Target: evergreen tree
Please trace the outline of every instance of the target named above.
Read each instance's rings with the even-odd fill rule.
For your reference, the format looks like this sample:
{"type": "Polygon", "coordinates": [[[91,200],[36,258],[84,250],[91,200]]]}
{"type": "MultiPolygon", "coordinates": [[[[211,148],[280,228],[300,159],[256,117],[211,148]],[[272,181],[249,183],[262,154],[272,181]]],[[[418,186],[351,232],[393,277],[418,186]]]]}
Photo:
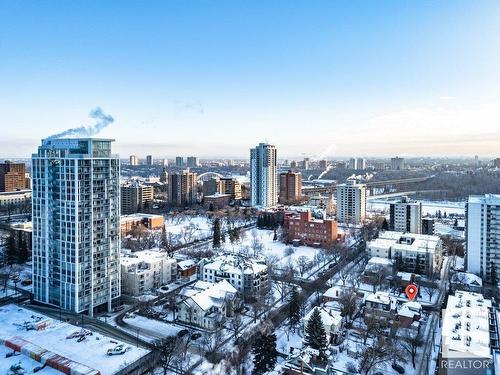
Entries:
{"type": "Polygon", "coordinates": [[[310,347],[319,351],[321,356],[323,356],[327,346],[327,342],[326,333],[321,317],[319,309],[316,307],[313,312],[307,323],[305,331],[305,341],[306,345],[310,347]]]}
{"type": "Polygon", "coordinates": [[[276,335],[272,333],[267,334],[263,333],[255,340],[252,346],[252,352],[254,356],[254,368],[252,374],[257,375],[263,374],[270,371],[274,369],[276,362],[277,358],[276,341],[276,335]]]}
{"type": "Polygon", "coordinates": [[[221,232],[220,219],[216,217],[213,223],[213,247],[215,248],[219,248],[221,244],[221,232]]]}
{"type": "Polygon", "coordinates": [[[274,228],[274,232],[273,241],[277,241],[278,237],[277,236],[277,230],[278,229],[274,228]]]}
{"type": "Polygon", "coordinates": [[[20,236],[19,253],[18,257],[19,263],[25,263],[28,259],[28,247],[26,242],[25,239],[20,236]]]}
{"type": "Polygon", "coordinates": [[[386,219],[385,217],[382,224],[382,230],[386,231],[389,230],[389,225],[387,220],[386,219]]]}
{"type": "Polygon", "coordinates": [[[17,252],[17,248],[15,238],[13,233],[11,232],[7,239],[5,253],[7,262],[9,265],[15,263],[15,260],[16,262],[18,256],[17,252]]]}
{"type": "Polygon", "coordinates": [[[498,276],[496,266],[494,262],[491,262],[490,275],[491,284],[496,288],[498,283],[498,276]]]}
{"type": "Polygon", "coordinates": [[[293,288],[290,298],[288,313],[289,324],[290,330],[294,330],[299,325],[301,318],[301,307],[302,303],[300,299],[300,296],[296,288],[293,288]]]}

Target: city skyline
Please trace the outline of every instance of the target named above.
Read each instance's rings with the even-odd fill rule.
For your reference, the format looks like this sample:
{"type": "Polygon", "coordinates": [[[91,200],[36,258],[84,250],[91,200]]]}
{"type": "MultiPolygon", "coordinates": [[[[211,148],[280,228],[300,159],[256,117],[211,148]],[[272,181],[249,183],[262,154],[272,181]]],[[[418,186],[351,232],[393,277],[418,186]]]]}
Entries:
{"type": "Polygon", "coordinates": [[[149,3],[147,7],[124,1],[116,18],[114,6],[26,2],[0,5],[0,11],[7,15],[0,26],[3,57],[0,63],[2,128],[1,157],[28,158],[41,139],[69,128],[93,124],[87,113],[98,105],[116,121],[98,135],[116,139],[116,152],[125,157],[132,153],[153,155],[157,157],[194,154],[203,157],[246,157],[248,146],[266,141],[276,145],[282,157],[307,156],[318,159],[339,157],[344,155],[381,156],[451,156],[494,155],[500,136],[496,123],[500,115],[500,76],[498,72],[500,23],[497,16],[500,5],[494,1],[417,4],[411,5],[390,1],[379,4],[341,2],[246,4],[199,2],[196,8],[181,2],[149,3]],[[411,142],[399,142],[400,137],[411,135],[411,142]]]}

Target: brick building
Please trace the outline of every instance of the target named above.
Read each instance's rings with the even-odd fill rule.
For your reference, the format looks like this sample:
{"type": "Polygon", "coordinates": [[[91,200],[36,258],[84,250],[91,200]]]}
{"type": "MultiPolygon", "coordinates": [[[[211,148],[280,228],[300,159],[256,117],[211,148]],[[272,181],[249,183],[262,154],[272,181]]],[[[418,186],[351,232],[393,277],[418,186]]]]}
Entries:
{"type": "Polygon", "coordinates": [[[311,211],[295,213],[285,213],[284,227],[288,234],[288,242],[298,239],[305,245],[316,246],[327,246],[342,239],[338,232],[337,221],[330,219],[319,220],[313,218],[311,211]]]}
{"type": "Polygon", "coordinates": [[[26,168],[24,163],[13,163],[9,161],[5,161],[4,163],[0,163],[0,192],[10,192],[20,190],[26,189],[26,168]]]}

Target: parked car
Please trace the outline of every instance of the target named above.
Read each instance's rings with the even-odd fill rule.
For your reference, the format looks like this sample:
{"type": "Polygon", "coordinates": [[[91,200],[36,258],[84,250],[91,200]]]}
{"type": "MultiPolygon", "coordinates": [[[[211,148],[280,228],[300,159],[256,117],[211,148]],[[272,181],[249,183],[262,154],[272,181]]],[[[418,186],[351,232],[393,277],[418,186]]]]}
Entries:
{"type": "Polygon", "coordinates": [[[178,338],[179,337],[183,337],[188,334],[189,334],[189,330],[185,329],[182,330],[177,333],[178,338]]]}
{"type": "Polygon", "coordinates": [[[198,332],[191,335],[191,340],[196,340],[202,336],[202,334],[198,332]]]}
{"type": "Polygon", "coordinates": [[[111,349],[108,349],[107,354],[108,355],[110,356],[115,355],[123,355],[126,351],[125,345],[121,344],[111,349]]]}
{"type": "Polygon", "coordinates": [[[405,372],[405,371],[404,367],[396,363],[393,363],[392,366],[393,369],[400,374],[404,374],[405,372]]]}
{"type": "Polygon", "coordinates": [[[25,286],[30,285],[32,284],[32,280],[30,279],[26,279],[21,281],[21,285],[25,286]]]}

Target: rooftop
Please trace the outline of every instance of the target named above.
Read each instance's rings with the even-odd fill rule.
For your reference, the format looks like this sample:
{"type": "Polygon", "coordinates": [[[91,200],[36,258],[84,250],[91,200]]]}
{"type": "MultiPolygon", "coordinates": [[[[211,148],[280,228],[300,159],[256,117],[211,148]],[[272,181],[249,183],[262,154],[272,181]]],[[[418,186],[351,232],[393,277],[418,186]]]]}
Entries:
{"type": "Polygon", "coordinates": [[[433,235],[425,235],[406,232],[384,231],[379,233],[379,237],[367,243],[367,247],[390,248],[397,250],[401,250],[421,252],[434,252],[439,246],[441,242],[440,237],[433,235]]]}
{"type": "MultiPolygon", "coordinates": [[[[483,294],[468,292],[458,291],[453,295],[449,295],[447,306],[444,313],[442,331],[443,353],[445,350],[462,353],[456,355],[464,356],[463,353],[484,358],[491,358],[489,326],[489,309],[492,305],[490,300],[484,299],[483,294]]],[[[448,357],[452,355],[448,352],[448,357]]]]}

